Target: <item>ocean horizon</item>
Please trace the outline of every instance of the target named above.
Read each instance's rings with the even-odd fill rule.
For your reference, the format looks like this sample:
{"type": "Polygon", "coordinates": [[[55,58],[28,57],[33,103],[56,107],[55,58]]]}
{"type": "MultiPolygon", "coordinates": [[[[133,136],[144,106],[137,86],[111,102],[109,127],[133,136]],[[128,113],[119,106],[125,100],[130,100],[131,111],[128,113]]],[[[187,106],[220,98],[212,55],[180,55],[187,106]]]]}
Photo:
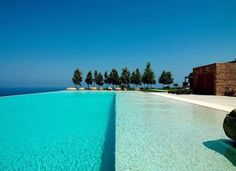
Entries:
{"type": "Polygon", "coordinates": [[[2,96],[19,95],[23,94],[40,93],[44,92],[57,91],[64,90],[67,88],[65,87],[0,87],[0,97],[2,96]]]}

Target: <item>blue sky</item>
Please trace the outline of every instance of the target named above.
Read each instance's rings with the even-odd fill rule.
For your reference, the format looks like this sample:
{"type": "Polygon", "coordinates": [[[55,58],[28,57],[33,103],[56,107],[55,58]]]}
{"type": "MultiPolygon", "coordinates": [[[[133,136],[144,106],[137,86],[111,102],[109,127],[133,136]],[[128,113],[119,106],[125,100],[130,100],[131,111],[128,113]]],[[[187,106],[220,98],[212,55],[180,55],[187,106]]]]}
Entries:
{"type": "Polygon", "coordinates": [[[100,71],[110,70],[114,67],[120,70],[123,66],[127,66],[130,70],[134,70],[138,66],[142,71],[149,60],[158,79],[162,70],[167,70],[172,72],[176,83],[181,83],[186,75],[196,66],[217,62],[226,62],[236,58],[236,0],[215,0],[209,1],[205,0],[191,1],[174,0],[170,1],[166,0],[137,0],[131,1],[127,0],[107,1],[98,0],[74,1],[50,1],[46,0],[34,1],[27,1],[8,0],[0,2],[0,87],[13,86],[29,87],[36,86],[68,86],[72,85],[71,79],[74,69],[79,68],[84,72],[84,78],[87,71],[96,69],[100,71]]]}

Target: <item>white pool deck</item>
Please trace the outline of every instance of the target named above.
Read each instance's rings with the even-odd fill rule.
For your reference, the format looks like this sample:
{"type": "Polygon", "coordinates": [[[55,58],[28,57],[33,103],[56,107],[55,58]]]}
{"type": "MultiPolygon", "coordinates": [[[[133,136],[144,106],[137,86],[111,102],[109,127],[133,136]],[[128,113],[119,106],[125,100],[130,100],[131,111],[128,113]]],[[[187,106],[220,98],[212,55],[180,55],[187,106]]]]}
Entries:
{"type": "Polygon", "coordinates": [[[228,112],[232,111],[235,107],[236,109],[236,97],[221,96],[207,95],[180,95],[164,93],[149,93],[151,94],[169,98],[185,102],[199,105],[211,108],[228,112]]]}

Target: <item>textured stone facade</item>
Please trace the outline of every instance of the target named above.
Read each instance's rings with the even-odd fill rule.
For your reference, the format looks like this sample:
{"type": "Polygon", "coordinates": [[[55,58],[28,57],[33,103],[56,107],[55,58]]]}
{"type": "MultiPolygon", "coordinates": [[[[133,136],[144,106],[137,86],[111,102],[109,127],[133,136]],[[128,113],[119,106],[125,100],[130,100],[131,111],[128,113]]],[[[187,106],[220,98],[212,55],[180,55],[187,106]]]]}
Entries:
{"type": "Polygon", "coordinates": [[[217,63],[216,66],[216,87],[215,94],[218,95],[224,95],[227,90],[235,90],[236,92],[236,63],[217,63]]]}
{"type": "Polygon", "coordinates": [[[216,63],[208,65],[195,68],[193,68],[192,80],[192,84],[193,92],[197,94],[207,94],[224,95],[228,91],[232,91],[232,90],[236,91],[236,62],[234,61],[235,62],[223,63],[216,63]]]}

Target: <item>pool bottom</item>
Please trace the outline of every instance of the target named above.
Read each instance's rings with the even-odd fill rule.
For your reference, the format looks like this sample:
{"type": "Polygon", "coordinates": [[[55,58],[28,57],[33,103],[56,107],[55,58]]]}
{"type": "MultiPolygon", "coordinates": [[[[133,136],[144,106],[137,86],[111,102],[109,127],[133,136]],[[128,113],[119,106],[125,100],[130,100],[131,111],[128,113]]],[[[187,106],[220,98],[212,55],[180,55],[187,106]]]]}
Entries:
{"type": "Polygon", "coordinates": [[[116,103],[117,107],[116,114],[116,170],[179,170],[183,171],[194,170],[212,170],[216,171],[229,170],[235,170],[236,158],[236,150],[229,144],[222,127],[223,120],[226,113],[208,108],[172,100],[162,97],[151,95],[147,93],[129,93],[128,95],[123,93],[117,94],[116,103]]]}

